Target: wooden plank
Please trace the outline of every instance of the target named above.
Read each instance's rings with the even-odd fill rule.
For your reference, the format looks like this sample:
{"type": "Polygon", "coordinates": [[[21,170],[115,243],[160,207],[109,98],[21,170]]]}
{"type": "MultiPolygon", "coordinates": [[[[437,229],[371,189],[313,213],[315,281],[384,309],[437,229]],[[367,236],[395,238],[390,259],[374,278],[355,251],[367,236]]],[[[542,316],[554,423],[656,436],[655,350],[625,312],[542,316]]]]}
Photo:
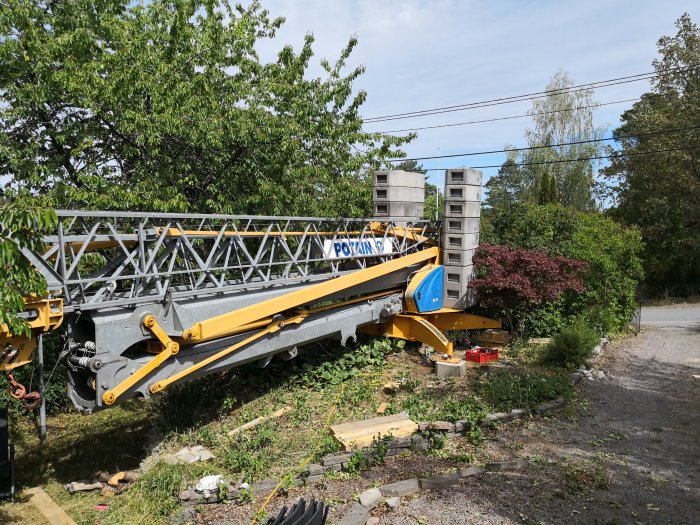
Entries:
{"type": "Polygon", "coordinates": [[[262,416],[255,419],[243,425],[232,430],[228,433],[229,437],[235,435],[245,430],[247,430],[269,420],[278,418],[291,411],[294,408],[290,406],[286,406],[267,416],[262,416]]]}
{"type": "Polygon", "coordinates": [[[64,510],[40,487],[34,487],[24,491],[29,497],[29,501],[41,512],[52,525],[77,525],[64,510]]]}
{"type": "Polygon", "coordinates": [[[406,413],[402,413],[393,415],[346,423],[331,426],[331,430],[334,436],[344,445],[346,450],[350,450],[354,448],[361,448],[369,446],[375,438],[390,435],[394,437],[408,437],[418,431],[418,425],[410,419],[406,413]]]}

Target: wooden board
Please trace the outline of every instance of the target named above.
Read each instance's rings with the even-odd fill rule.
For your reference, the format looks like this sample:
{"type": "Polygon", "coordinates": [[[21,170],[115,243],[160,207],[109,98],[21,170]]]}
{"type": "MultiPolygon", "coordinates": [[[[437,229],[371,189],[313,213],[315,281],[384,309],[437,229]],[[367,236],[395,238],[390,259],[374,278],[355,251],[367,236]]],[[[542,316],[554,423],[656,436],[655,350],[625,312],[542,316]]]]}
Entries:
{"type": "Polygon", "coordinates": [[[77,525],[60,506],[47,494],[39,487],[26,489],[25,494],[29,496],[29,500],[46,518],[51,525],[77,525]]]}
{"type": "Polygon", "coordinates": [[[402,413],[393,415],[346,423],[331,426],[331,430],[334,436],[344,445],[346,450],[350,450],[370,446],[375,438],[391,435],[396,438],[401,437],[408,437],[418,431],[418,425],[410,419],[406,413],[402,413]]]}

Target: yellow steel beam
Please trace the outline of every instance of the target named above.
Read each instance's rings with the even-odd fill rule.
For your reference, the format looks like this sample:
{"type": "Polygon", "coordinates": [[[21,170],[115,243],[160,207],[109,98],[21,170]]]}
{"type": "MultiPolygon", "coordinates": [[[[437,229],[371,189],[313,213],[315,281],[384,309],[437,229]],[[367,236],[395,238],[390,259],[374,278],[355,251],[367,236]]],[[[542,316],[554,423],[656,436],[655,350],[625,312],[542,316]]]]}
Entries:
{"type": "Polygon", "coordinates": [[[161,391],[171,384],[195,372],[208,365],[217,361],[239,349],[268,334],[274,333],[291,324],[298,324],[302,322],[307,314],[301,314],[291,318],[281,321],[271,323],[268,327],[237,343],[211,356],[188,368],[164,380],[159,381],[150,385],[148,390],[153,394],[161,391]]]}
{"type": "Polygon", "coordinates": [[[476,315],[468,314],[458,310],[443,308],[443,309],[423,314],[431,323],[442,330],[476,330],[492,328],[501,329],[501,321],[488,318],[476,315]]]}
{"type": "Polygon", "coordinates": [[[392,317],[388,322],[378,325],[372,325],[362,328],[362,331],[374,335],[383,335],[394,338],[421,342],[433,347],[436,351],[451,356],[453,349],[453,345],[441,331],[422,316],[414,314],[399,314],[392,317]]]}
{"type": "Polygon", "coordinates": [[[254,322],[260,319],[316,301],[333,294],[353,287],[374,279],[380,278],[401,269],[437,258],[439,251],[437,247],[433,247],[361,270],[297,290],[281,296],[252,305],[196,323],[183,332],[183,338],[186,342],[191,343],[215,339],[228,335],[240,327],[254,322]]]}
{"type": "Polygon", "coordinates": [[[151,360],[135,372],[112,389],[104,393],[102,397],[103,402],[107,405],[111,405],[116,401],[118,397],[161,365],[166,360],[179,352],[179,345],[171,339],[157,322],[153,315],[147,315],[143,320],[144,325],[150,330],[163,345],[162,351],[151,360]]]}

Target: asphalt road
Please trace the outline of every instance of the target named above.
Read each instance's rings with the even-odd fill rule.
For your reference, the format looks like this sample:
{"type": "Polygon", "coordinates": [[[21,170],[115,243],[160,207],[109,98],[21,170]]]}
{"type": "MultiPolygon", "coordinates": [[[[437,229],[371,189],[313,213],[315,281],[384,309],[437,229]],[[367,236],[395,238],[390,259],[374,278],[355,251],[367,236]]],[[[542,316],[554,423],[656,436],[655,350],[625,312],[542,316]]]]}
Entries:
{"type": "Polygon", "coordinates": [[[641,321],[642,325],[665,327],[700,328],[700,304],[685,304],[681,305],[675,305],[655,307],[642,307],[641,321]]]}

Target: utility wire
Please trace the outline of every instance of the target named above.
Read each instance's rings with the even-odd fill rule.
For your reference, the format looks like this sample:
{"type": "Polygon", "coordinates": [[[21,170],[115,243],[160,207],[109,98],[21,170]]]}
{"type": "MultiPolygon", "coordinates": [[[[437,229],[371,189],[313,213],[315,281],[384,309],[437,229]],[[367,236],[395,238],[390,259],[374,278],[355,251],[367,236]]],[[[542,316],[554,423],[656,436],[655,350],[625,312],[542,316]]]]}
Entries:
{"type": "Polygon", "coordinates": [[[472,121],[456,123],[428,126],[391,130],[379,131],[371,132],[384,134],[410,132],[431,129],[453,127],[476,124],[515,119],[552,114],[592,108],[594,109],[599,107],[631,102],[635,102],[640,100],[640,98],[632,98],[623,100],[613,101],[605,103],[600,103],[584,106],[579,106],[571,108],[526,114],[517,115],[472,121]]]}
{"type": "MultiPolygon", "coordinates": [[[[525,166],[542,165],[568,163],[596,160],[601,160],[608,159],[620,156],[638,156],[678,151],[686,151],[690,149],[700,149],[700,146],[687,147],[686,146],[659,150],[652,150],[633,153],[615,154],[569,159],[560,159],[548,161],[525,162],[519,163],[511,163],[510,166],[525,166]]],[[[502,168],[503,164],[496,165],[476,166],[469,166],[470,169],[502,168]]],[[[420,171],[437,171],[437,168],[427,168],[420,171]]],[[[452,168],[444,168],[445,170],[452,169],[459,169],[462,167],[456,167],[452,168]]]]}
{"type": "Polygon", "coordinates": [[[408,161],[431,160],[442,158],[451,158],[458,157],[477,156],[489,154],[503,153],[534,150],[559,147],[563,146],[587,144],[609,141],[617,141],[630,138],[669,134],[700,129],[700,125],[691,127],[661,130],[651,132],[628,135],[621,135],[605,138],[575,141],[544,145],[484,151],[426,157],[406,158],[390,159],[386,162],[399,162],[408,161]]]}
{"type": "Polygon", "coordinates": [[[672,68],[662,72],[652,72],[616,78],[551,90],[537,92],[514,96],[504,97],[476,102],[428,109],[367,118],[363,119],[366,124],[371,123],[417,117],[465,110],[530,100],[558,94],[571,93],[589,89],[606,87],[651,79],[686,70],[694,69],[698,65],[694,65],[683,68],[672,68]]]}

